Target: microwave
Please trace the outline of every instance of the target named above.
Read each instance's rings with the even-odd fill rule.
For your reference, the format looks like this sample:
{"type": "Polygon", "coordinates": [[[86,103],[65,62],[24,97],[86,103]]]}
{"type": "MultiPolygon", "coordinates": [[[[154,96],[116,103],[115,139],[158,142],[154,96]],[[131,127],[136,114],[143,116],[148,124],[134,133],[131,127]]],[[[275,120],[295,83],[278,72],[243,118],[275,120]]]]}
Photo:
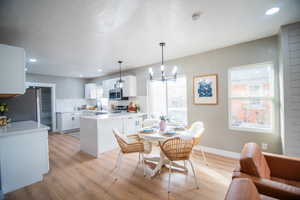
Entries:
{"type": "Polygon", "coordinates": [[[110,89],[109,92],[109,99],[112,100],[121,100],[122,98],[122,88],[113,88],[115,89],[110,89]]]}
{"type": "Polygon", "coordinates": [[[115,89],[110,89],[109,92],[109,100],[128,100],[128,97],[123,97],[123,92],[122,88],[113,88],[115,89]]]}

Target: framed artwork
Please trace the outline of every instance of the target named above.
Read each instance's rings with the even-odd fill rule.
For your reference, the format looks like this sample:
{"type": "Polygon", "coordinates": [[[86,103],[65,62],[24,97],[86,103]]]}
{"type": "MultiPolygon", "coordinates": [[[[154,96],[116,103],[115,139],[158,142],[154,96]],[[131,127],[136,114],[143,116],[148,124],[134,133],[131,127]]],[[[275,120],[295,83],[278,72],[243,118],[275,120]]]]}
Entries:
{"type": "Polygon", "coordinates": [[[212,74],[208,75],[202,75],[194,77],[193,82],[193,90],[194,100],[194,104],[201,105],[201,104],[206,105],[217,105],[218,103],[218,75],[216,74],[212,74]]]}

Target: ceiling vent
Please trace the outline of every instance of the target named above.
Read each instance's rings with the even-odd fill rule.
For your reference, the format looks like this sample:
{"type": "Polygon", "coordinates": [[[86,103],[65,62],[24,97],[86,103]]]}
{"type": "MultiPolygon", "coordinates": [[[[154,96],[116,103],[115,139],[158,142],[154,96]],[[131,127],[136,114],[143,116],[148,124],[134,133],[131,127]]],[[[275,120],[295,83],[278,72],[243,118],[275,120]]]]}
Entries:
{"type": "Polygon", "coordinates": [[[200,17],[202,13],[200,12],[196,12],[192,14],[192,20],[195,21],[199,19],[200,19],[200,17]]]}

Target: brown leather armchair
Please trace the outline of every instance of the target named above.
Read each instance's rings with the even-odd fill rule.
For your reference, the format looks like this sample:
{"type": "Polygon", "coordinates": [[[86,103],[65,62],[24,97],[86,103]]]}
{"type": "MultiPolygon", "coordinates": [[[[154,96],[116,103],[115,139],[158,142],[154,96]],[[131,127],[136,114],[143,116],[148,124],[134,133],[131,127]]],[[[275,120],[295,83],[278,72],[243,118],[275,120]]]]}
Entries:
{"type": "Polygon", "coordinates": [[[275,200],[275,198],[269,197],[264,195],[260,195],[257,190],[251,179],[245,178],[237,178],[233,179],[230,185],[226,195],[225,198],[225,200],[275,200]]]}
{"type": "Polygon", "coordinates": [[[235,170],[233,174],[233,178],[247,178],[251,179],[254,183],[260,194],[262,194],[276,198],[281,199],[300,199],[300,159],[296,158],[273,154],[263,153],[258,145],[254,143],[245,144],[241,153],[240,162],[239,166],[235,170]]]}

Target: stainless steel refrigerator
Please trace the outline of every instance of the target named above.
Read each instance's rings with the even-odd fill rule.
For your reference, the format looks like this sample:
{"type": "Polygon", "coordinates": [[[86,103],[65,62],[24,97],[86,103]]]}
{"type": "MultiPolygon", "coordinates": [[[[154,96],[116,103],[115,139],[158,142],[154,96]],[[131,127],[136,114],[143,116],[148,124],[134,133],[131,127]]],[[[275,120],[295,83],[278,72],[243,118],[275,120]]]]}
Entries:
{"type": "Polygon", "coordinates": [[[48,126],[52,129],[52,110],[51,93],[51,89],[46,87],[30,87],[26,89],[25,94],[11,98],[1,99],[0,102],[9,104],[8,105],[9,110],[5,115],[11,118],[12,122],[21,121],[31,120],[36,121],[48,126]]]}

